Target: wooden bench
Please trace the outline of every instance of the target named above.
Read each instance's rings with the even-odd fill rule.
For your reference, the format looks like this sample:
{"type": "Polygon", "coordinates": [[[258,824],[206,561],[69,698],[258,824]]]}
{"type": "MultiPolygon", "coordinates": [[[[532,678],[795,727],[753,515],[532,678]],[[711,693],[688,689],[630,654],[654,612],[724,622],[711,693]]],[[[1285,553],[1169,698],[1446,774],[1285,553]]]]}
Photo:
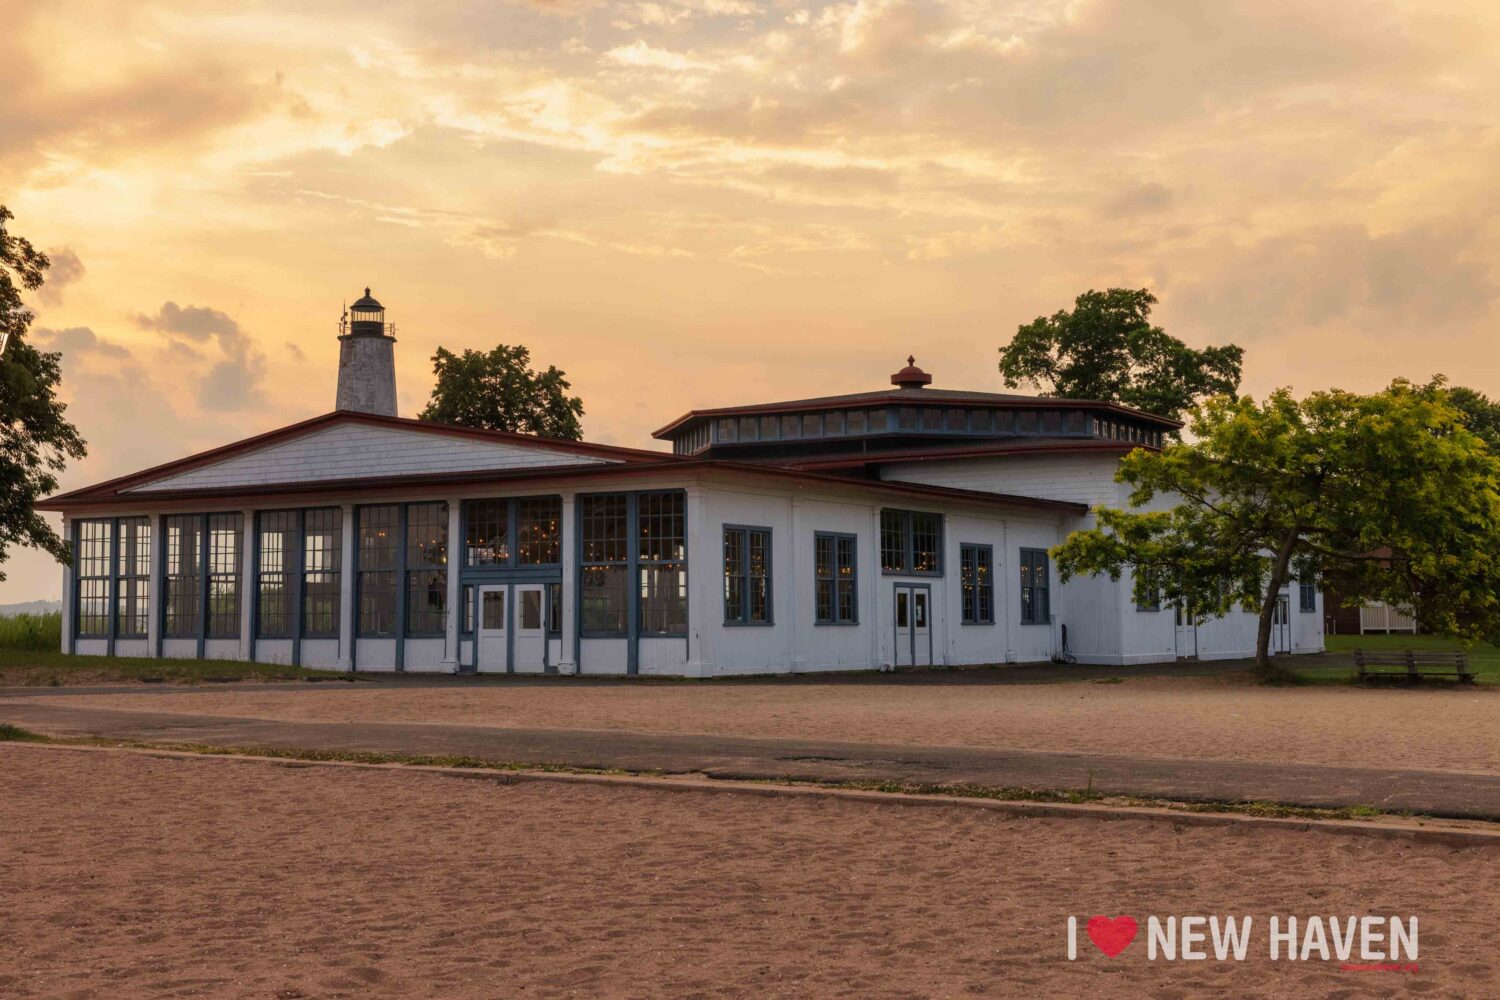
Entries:
{"type": "Polygon", "coordinates": [[[1374,652],[1356,648],[1354,653],[1359,679],[1363,681],[1378,678],[1400,677],[1414,683],[1424,676],[1455,676],[1462,683],[1475,683],[1475,677],[1469,665],[1466,651],[1435,652],[1429,651],[1374,652]]]}

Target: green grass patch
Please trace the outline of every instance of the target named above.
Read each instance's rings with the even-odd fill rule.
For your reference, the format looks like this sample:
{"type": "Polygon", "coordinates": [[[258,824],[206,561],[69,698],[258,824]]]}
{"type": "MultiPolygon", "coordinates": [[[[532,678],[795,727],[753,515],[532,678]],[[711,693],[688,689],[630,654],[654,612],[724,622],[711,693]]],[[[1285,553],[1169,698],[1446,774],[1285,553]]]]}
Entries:
{"type": "MultiPolygon", "coordinates": [[[[1352,654],[1360,648],[1373,652],[1452,652],[1467,649],[1469,662],[1479,684],[1500,685],[1500,648],[1486,643],[1467,645],[1459,640],[1439,636],[1406,634],[1368,635],[1330,635],[1325,638],[1326,655],[1320,656],[1296,656],[1278,657],[1273,663],[1279,675],[1269,683],[1300,685],[1344,685],[1358,683],[1352,654]]],[[[1424,678],[1424,686],[1431,687],[1442,685],[1457,686],[1456,682],[1441,678],[1424,678]]]]}
{"type": "Polygon", "coordinates": [[[43,743],[52,742],[49,737],[6,723],[0,723],[0,742],[30,742],[43,743]]]}
{"type": "Polygon", "coordinates": [[[220,660],[113,657],[63,654],[55,649],[35,650],[0,648],[0,686],[74,686],[119,683],[154,683],[187,684],[221,681],[269,681],[310,679],[347,680],[364,677],[344,672],[308,669],[275,664],[220,660]]]}
{"type": "Polygon", "coordinates": [[[45,614],[23,614],[0,618],[0,650],[50,651],[59,649],[61,645],[61,612],[53,612],[45,614]]]}

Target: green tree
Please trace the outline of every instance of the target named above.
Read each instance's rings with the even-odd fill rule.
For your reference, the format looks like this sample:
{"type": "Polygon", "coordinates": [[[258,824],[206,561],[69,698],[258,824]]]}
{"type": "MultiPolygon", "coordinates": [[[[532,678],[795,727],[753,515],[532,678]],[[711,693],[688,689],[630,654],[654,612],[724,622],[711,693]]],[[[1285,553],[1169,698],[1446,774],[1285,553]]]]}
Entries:
{"type": "Polygon", "coordinates": [[[1260,404],[1249,398],[1214,397],[1193,412],[1192,443],[1172,443],[1158,453],[1139,449],[1122,459],[1117,479],[1131,486],[1130,510],[1098,509],[1097,527],[1073,533],[1055,552],[1061,577],[1133,570],[1139,594],[1147,581],[1194,618],[1227,614],[1235,602],[1260,614],[1255,659],[1267,671],[1274,602],[1288,579],[1316,580],[1331,570],[1350,588],[1344,597],[1412,604],[1424,625],[1444,634],[1493,636],[1500,609],[1500,572],[1493,554],[1500,548],[1500,462],[1470,430],[1438,380],[1424,386],[1398,380],[1381,393],[1319,392],[1300,402],[1281,389],[1260,404]]]}
{"type": "Polygon", "coordinates": [[[1233,394],[1240,384],[1243,349],[1232,344],[1195,350],[1150,322],[1151,309],[1158,301],[1150,291],[1113,288],[1103,292],[1091,290],[1077,297],[1074,307],[1020,326],[1011,343],[1000,349],[999,368],[1008,387],[1031,386],[1057,397],[1105,400],[1175,419],[1200,399],[1213,395],[1233,394]]]}
{"type": "Polygon", "coordinates": [[[436,381],[429,403],[419,419],[479,428],[525,433],[566,440],[581,440],[582,431],[579,419],[584,412],[581,399],[567,394],[570,384],[562,371],[550,365],[544,372],[531,369],[528,348],[501,344],[488,353],[466,349],[460,356],[440,347],[433,358],[436,381]]]}
{"type": "Polygon", "coordinates": [[[1482,393],[1467,387],[1455,386],[1449,389],[1449,402],[1461,412],[1466,427],[1485,441],[1492,452],[1500,456],[1500,405],[1482,393]]]}
{"type": "Polygon", "coordinates": [[[5,224],[15,216],[0,204],[0,345],[0,441],[0,565],[6,560],[9,545],[43,548],[64,563],[72,560],[69,546],[35,509],[36,500],[53,492],[67,459],[81,459],[87,452],[77,429],[64,418],[65,405],[56,398],[61,378],[60,354],[40,352],[25,341],[34,315],[20,303],[22,290],[34,291],[42,286],[49,259],[23,238],[9,233],[5,224]]]}

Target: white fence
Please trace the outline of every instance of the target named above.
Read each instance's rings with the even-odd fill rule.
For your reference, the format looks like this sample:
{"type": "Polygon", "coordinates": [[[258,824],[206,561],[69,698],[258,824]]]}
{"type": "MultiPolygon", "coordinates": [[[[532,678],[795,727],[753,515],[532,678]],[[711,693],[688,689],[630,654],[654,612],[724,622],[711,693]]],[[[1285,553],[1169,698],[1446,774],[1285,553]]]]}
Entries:
{"type": "Polygon", "coordinates": [[[1417,632],[1417,623],[1410,610],[1387,605],[1382,602],[1372,602],[1360,606],[1360,633],[1379,632],[1417,632]]]}

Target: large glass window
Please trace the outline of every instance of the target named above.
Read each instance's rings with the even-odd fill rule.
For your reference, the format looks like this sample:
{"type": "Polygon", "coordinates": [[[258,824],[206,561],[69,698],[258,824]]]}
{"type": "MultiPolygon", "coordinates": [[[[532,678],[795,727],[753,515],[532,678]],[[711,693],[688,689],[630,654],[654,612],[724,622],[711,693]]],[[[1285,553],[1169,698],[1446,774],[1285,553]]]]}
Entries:
{"type": "Polygon", "coordinates": [[[1050,577],[1047,550],[1023,548],[1019,553],[1020,592],[1021,604],[1021,624],[1045,624],[1049,622],[1050,612],[1050,577]]]}
{"type": "Polygon", "coordinates": [[[628,498],[622,495],[580,497],[580,519],[582,531],[580,540],[582,632],[586,635],[626,635],[628,606],[626,584],[628,568],[628,498]]]}
{"type": "Polygon", "coordinates": [[[960,546],[961,608],[961,619],[964,624],[994,624],[993,581],[993,559],[991,546],[965,544],[960,546]]]}
{"type": "Polygon", "coordinates": [[[561,561],[562,501],[556,495],[515,499],[488,499],[465,502],[465,559],[468,566],[505,565],[556,565],[561,561]],[[516,538],[509,537],[513,527],[516,538]]]}
{"type": "Polygon", "coordinates": [[[1160,587],[1155,575],[1151,570],[1144,568],[1138,568],[1135,572],[1136,578],[1136,610],[1143,612],[1159,612],[1161,608],[1161,598],[1160,587]]]}
{"type": "Polygon", "coordinates": [[[202,567],[200,549],[202,518],[198,515],[174,515],[165,518],[164,636],[170,638],[196,638],[199,632],[201,607],[202,567]]]}
{"type": "Polygon", "coordinates": [[[772,620],[770,571],[771,551],[771,531],[765,528],[725,527],[723,537],[724,559],[724,621],[729,624],[770,624],[772,620]]]}
{"type": "Polygon", "coordinates": [[[678,492],[640,494],[637,499],[637,515],[640,631],[649,634],[685,635],[687,628],[687,600],[684,495],[678,492]]]}
{"type": "Polygon", "coordinates": [[[303,584],[302,623],[302,636],[313,638],[337,638],[340,633],[342,546],[342,512],[337,508],[307,510],[303,516],[303,538],[301,571],[303,584]]]}
{"type": "Polygon", "coordinates": [[[881,560],[883,572],[938,576],[941,572],[941,546],[942,522],[940,514],[886,509],[881,511],[881,560]]]}
{"type": "Polygon", "coordinates": [[[1300,612],[1307,613],[1315,613],[1317,609],[1317,588],[1316,583],[1302,580],[1299,584],[1299,604],[1300,612]]]}
{"type": "Polygon", "coordinates": [[[505,500],[474,500],[465,502],[465,542],[466,564],[472,566],[481,565],[506,564],[509,560],[508,527],[509,502],[505,500]]]}
{"type": "Polygon", "coordinates": [[[857,537],[849,534],[815,533],[815,620],[817,624],[857,624],[856,575],[857,537]]]}
{"type": "Polygon", "coordinates": [[[117,568],[117,635],[126,638],[144,638],[148,631],[149,578],[151,571],[151,533],[149,517],[135,517],[119,519],[119,542],[117,568]]]}
{"type": "Polygon", "coordinates": [[[240,585],[240,554],[242,534],[242,515],[238,513],[221,513],[208,516],[208,614],[206,635],[210,638],[238,638],[240,634],[241,614],[240,585]]]}
{"type": "Polygon", "coordinates": [[[446,502],[409,504],[407,508],[406,567],[406,635],[438,635],[444,631],[447,589],[446,565],[447,561],[448,517],[446,502]]]}
{"type": "Polygon", "coordinates": [[[517,562],[522,565],[547,565],[560,563],[560,551],[562,506],[560,497],[524,497],[517,501],[517,562]]]}
{"type": "Polygon", "coordinates": [[[399,508],[396,504],[362,507],[358,513],[358,540],[359,634],[365,637],[391,636],[395,634],[396,576],[398,550],[399,508]]]}
{"type": "Polygon", "coordinates": [[[261,638],[289,638],[292,634],[292,588],[294,584],[292,560],[296,551],[296,511],[271,511],[259,513],[257,573],[257,636],[261,638]]]}
{"type": "Polygon", "coordinates": [[[110,635],[110,581],[113,522],[108,520],[81,521],[78,528],[78,543],[76,559],[77,579],[77,636],[89,638],[104,638],[110,635]]]}

